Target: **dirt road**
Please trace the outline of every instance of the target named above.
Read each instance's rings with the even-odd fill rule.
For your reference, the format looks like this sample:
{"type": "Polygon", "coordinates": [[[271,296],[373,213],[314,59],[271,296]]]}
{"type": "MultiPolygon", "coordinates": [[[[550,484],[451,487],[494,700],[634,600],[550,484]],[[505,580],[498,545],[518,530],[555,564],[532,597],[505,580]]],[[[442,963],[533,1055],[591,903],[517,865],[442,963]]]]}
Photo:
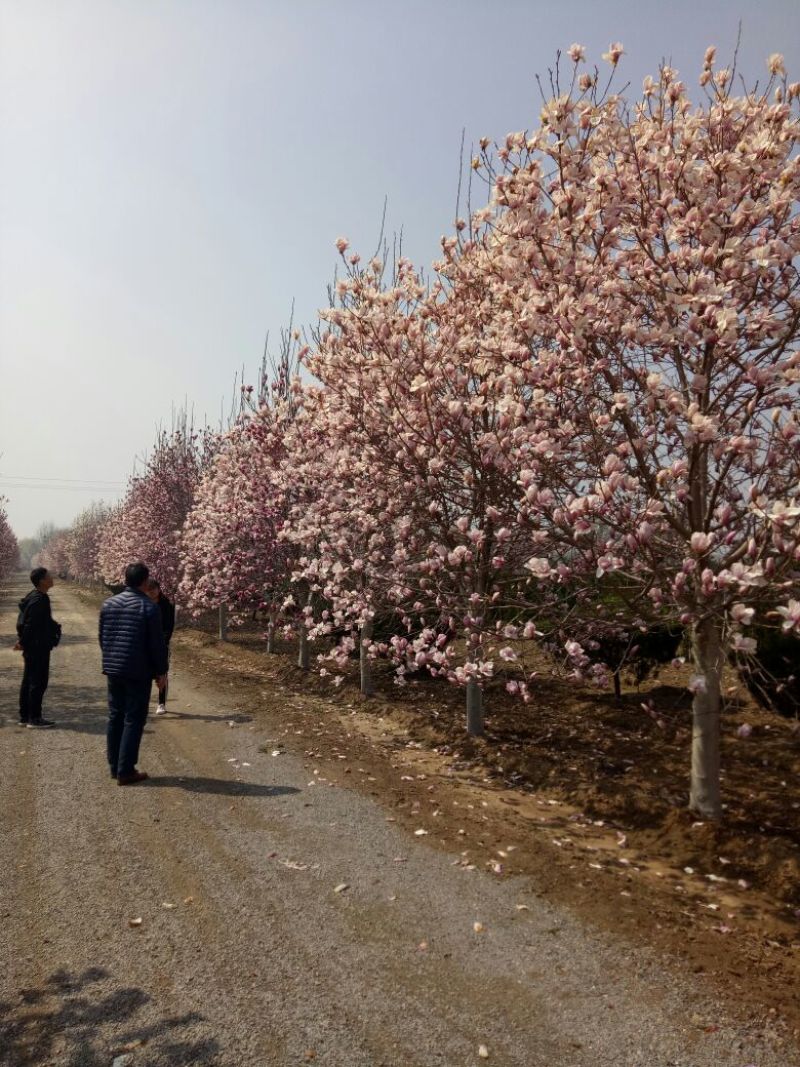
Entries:
{"type": "Polygon", "coordinates": [[[302,764],[303,737],[294,752],[275,741],[280,721],[238,706],[235,684],[192,679],[176,656],[169,717],[150,719],[139,764],[153,776],[146,785],[123,789],[110,779],[104,757],[105,696],[96,643],[96,613],[64,585],[53,589],[54,614],[64,625],[64,640],[54,654],[45,712],[59,722],[54,731],[21,730],[15,723],[20,654],[11,651],[17,600],[26,587],[21,580],[2,590],[0,655],[0,1064],[90,1067],[210,1064],[231,1067],[317,1063],[332,1067],[491,1064],[525,1067],[788,1067],[787,1051],[769,1050],[732,1022],[708,1033],[696,1023],[708,1009],[698,988],[667,971],[653,955],[581,926],[568,912],[541,901],[522,878],[501,881],[426,846],[425,838],[399,829],[377,801],[313,775],[302,764]]]}

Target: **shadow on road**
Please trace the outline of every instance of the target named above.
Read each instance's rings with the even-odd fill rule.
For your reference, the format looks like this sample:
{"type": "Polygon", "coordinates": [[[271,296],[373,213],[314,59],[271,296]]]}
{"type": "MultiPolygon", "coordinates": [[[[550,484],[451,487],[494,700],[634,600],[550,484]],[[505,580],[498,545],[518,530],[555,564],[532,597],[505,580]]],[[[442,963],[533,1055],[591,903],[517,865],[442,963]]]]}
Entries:
{"type": "Polygon", "coordinates": [[[0,1002],[0,1064],[16,1067],[31,1067],[45,1063],[58,1063],[78,1067],[108,1067],[114,1055],[148,1046],[162,1060],[173,1065],[209,1065],[218,1063],[219,1045],[213,1038],[193,1039],[188,1036],[205,1017],[195,1012],[144,1022],[138,1015],[151,1000],[149,994],[136,987],[117,985],[112,975],[102,968],[90,968],[79,974],[57,971],[35,988],[22,989],[17,1003],[0,1002]]]}
{"type": "Polygon", "coordinates": [[[61,648],[70,645],[86,644],[91,642],[94,644],[98,643],[96,637],[91,637],[84,635],[75,635],[68,633],[63,633],[58,647],[61,648]]]}
{"type": "Polygon", "coordinates": [[[105,733],[108,710],[105,688],[101,681],[98,685],[86,687],[74,687],[56,684],[49,689],[45,699],[45,716],[55,720],[59,729],[81,732],[98,735],[105,733]]]}
{"type": "Polygon", "coordinates": [[[233,796],[258,797],[271,797],[296,794],[301,791],[296,787],[241,782],[224,779],[198,777],[158,776],[148,779],[142,786],[149,787],[170,787],[182,789],[188,792],[233,796]]]}
{"type": "MultiPolygon", "coordinates": [[[[102,685],[87,687],[75,687],[56,684],[49,687],[44,698],[43,712],[44,716],[55,721],[56,729],[74,731],[97,735],[104,734],[108,715],[105,689],[102,685]]],[[[4,700],[4,714],[0,715],[0,725],[7,727],[18,725],[17,701],[17,685],[4,700]]]]}

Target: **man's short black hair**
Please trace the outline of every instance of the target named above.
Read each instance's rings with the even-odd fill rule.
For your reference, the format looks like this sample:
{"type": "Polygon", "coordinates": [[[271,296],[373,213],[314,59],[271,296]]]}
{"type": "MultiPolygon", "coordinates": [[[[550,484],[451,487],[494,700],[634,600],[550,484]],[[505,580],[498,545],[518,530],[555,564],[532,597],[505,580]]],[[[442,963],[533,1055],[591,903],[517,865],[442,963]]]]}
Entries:
{"type": "Polygon", "coordinates": [[[125,571],[125,585],[134,589],[138,589],[142,586],[149,576],[149,569],[143,562],[139,561],[128,565],[125,571]]]}
{"type": "Polygon", "coordinates": [[[40,566],[33,569],[30,574],[30,580],[35,587],[38,587],[39,583],[49,574],[48,569],[40,566]]]}

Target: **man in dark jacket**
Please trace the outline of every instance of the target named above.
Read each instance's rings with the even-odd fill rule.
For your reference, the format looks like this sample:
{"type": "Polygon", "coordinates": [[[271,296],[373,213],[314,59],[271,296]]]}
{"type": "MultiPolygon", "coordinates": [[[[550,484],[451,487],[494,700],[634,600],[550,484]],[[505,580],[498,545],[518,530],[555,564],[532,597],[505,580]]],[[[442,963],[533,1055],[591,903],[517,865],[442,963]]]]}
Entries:
{"type": "Polygon", "coordinates": [[[50,653],[60,640],[61,626],[52,619],[51,605],[48,593],[55,582],[46,568],[38,567],[31,572],[30,578],[35,588],[19,603],[19,615],[17,625],[18,642],[16,647],[22,650],[24,666],[19,702],[20,724],[29,728],[52,728],[55,723],[42,717],[42,703],[49,680],[50,653]]]}
{"type": "Polygon", "coordinates": [[[125,587],[121,593],[106,600],[101,609],[99,624],[99,639],[102,652],[102,669],[108,680],[109,720],[107,730],[107,755],[112,776],[122,785],[134,784],[148,778],[147,774],[136,769],[141,739],[147,717],[151,685],[154,678],[159,686],[166,684],[168,667],[167,654],[159,609],[142,590],[150,574],[144,563],[129,564],[125,573],[125,587]]]}

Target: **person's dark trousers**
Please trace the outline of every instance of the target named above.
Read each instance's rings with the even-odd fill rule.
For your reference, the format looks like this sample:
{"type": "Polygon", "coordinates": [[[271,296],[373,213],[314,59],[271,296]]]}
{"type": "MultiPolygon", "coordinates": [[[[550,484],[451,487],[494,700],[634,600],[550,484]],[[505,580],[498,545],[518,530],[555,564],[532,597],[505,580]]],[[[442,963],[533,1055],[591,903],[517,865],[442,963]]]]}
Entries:
{"type": "MultiPolygon", "coordinates": [[[[168,683],[158,689],[158,704],[165,707],[168,693],[168,683]]],[[[167,641],[168,664],[169,662],[169,642],[167,641]]]]}
{"type": "Polygon", "coordinates": [[[136,767],[141,739],[147,718],[152,680],[132,680],[108,677],[108,691],[109,717],[107,729],[107,756],[112,776],[117,777],[132,774],[136,767]]]}
{"type": "Polygon", "coordinates": [[[40,652],[23,653],[24,667],[19,700],[20,721],[24,723],[39,721],[42,717],[42,704],[49,680],[49,673],[50,651],[40,652]]]}

